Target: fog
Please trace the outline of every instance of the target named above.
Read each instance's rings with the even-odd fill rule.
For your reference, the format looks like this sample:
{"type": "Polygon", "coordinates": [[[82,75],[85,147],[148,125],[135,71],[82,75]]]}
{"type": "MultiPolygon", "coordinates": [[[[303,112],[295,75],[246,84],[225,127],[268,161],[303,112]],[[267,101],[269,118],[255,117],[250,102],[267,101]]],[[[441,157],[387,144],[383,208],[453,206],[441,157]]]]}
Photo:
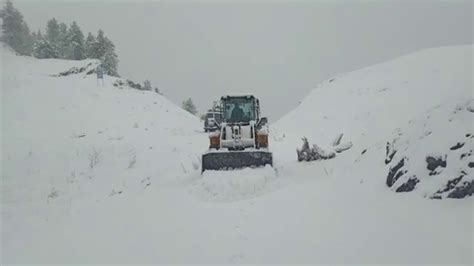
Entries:
{"type": "MultiPolygon", "coordinates": [[[[283,1],[273,2],[267,1],[180,2],[85,1],[15,1],[15,5],[23,14],[32,30],[44,29],[47,20],[53,17],[65,23],[77,21],[85,34],[102,29],[115,43],[120,60],[119,73],[124,77],[141,81],[148,79],[170,99],[178,104],[187,97],[192,97],[200,112],[204,112],[214,100],[224,94],[243,93],[255,94],[260,97],[264,112],[273,122],[292,109],[320,82],[344,72],[351,71],[429,47],[472,43],[472,1],[466,1],[389,1],[283,1]]],[[[340,108],[336,102],[334,108],[340,108]]]]}

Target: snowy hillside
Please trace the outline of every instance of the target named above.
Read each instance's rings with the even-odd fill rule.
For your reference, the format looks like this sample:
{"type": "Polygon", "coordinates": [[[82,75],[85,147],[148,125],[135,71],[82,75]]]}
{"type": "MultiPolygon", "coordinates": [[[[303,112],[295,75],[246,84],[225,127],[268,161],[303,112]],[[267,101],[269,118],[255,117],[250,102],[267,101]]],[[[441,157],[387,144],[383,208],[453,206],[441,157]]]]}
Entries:
{"type": "MultiPolygon", "coordinates": [[[[450,179],[449,175],[464,171],[463,177],[454,187],[472,179],[471,159],[472,135],[472,101],[472,47],[453,47],[428,50],[338,77],[322,84],[307,97],[299,107],[272,126],[270,147],[274,154],[275,168],[245,169],[225,172],[211,171],[200,174],[200,155],[207,149],[208,139],[199,120],[179,108],[160,95],[119,86],[116,78],[106,76],[105,85],[97,85],[95,75],[86,75],[97,65],[96,61],[41,60],[17,56],[2,47],[2,108],[1,263],[61,263],[126,263],[357,263],[366,264],[411,263],[472,264],[472,198],[432,200],[419,195],[433,196],[433,192],[450,179]],[[326,149],[338,133],[344,133],[343,142],[352,142],[352,148],[336,155],[335,159],[313,162],[297,162],[295,149],[301,145],[302,136],[326,149]],[[437,181],[431,184],[425,167],[427,154],[447,159],[447,167],[435,169],[437,181]],[[390,189],[386,184],[388,172],[403,158],[407,158],[403,170],[407,172],[390,189]],[[415,174],[419,179],[414,194],[392,193],[415,174]],[[387,141],[395,152],[390,163],[385,164],[387,141]],[[451,150],[460,141],[463,147],[451,150]]],[[[445,198],[451,192],[445,191],[434,195],[445,198]]],[[[261,99],[263,110],[266,101],[261,99]]]]}
{"type": "MultiPolygon", "coordinates": [[[[140,187],[140,179],[150,179],[158,172],[165,176],[176,168],[192,169],[198,165],[198,157],[189,157],[191,144],[200,126],[199,120],[179,108],[163,97],[154,93],[127,89],[120,90],[112,86],[116,78],[106,76],[104,85],[97,85],[96,75],[86,75],[87,71],[62,77],[56,77],[59,73],[74,69],[88,68],[94,70],[98,61],[88,60],[78,62],[61,60],[41,60],[25,57],[17,57],[3,50],[2,64],[3,68],[2,94],[3,98],[3,126],[2,131],[4,139],[4,184],[2,194],[4,202],[44,200],[44,193],[48,190],[61,194],[65,188],[70,195],[76,188],[81,196],[90,197],[82,186],[87,186],[87,182],[82,184],[83,179],[97,179],[108,184],[106,189],[120,191],[126,186],[130,188],[130,182],[140,187]],[[29,192],[27,197],[19,193],[18,188],[29,192]],[[144,169],[137,174],[137,169],[144,169]]],[[[201,150],[207,146],[203,143],[201,150]]]]}
{"type": "Polygon", "coordinates": [[[472,58],[473,46],[468,46],[429,49],[402,57],[398,59],[335,77],[319,85],[298,107],[275,124],[273,130],[275,141],[274,145],[282,163],[293,161],[295,157],[294,148],[301,145],[301,137],[305,136],[312,142],[326,147],[338,133],[343,133],[346,141],[352,142],[353,148],[337,157],[337,166],[335,176],[347,175],[372,178],[371,182],[386,183],[396,191],[402,192],[414,190],[425,197],[434,197],[449,196],[449,191],[464,189],[464,196],[474,193],[474,174],[473,140],[474,96],[472,58]],[[434,157],[447,159],[447,170],[434,172],[429,169],[428,162],[434,157]],[[442,193],[448,183],[460,176],[464,176],[450,188],[442,193]],[[396,167],[403,157],[406,165],[401,170],[396,167]],[[453,148],[458,143],[463,146],[458,150],[453,148]]]}
{"type": "Polygon", "coordinates": [[[162,96],[152,92],[143,92],[125,87],[117,88],[111,84],[119,79],[106,76],[104,85],[97,83],[95,74],[86,75],[97,67],[98,60],[71,61],[52,59],[38,59],[16,56],[2,45],[2,182],[1,193],[3,230],[2,239],[5,254],[11,254],[8,249],[23,246],[21,235],[27,231],[12,228],[13,225],[20,226],[28,222],[22,214],[45,214],[59,210],[68,210],[78,202],[99,202],[123,193],[131,194],[140,193],[149,186],[183,179],[186,172],[199,168],[201,151],[206,148],[206,142],[199,145],[201,124],[197,118],[184,111],[162,96]],[[177,169],[183,174],[175,174],[177,169]],[[6,244],[5,239],[13,241],[6,244]]]}

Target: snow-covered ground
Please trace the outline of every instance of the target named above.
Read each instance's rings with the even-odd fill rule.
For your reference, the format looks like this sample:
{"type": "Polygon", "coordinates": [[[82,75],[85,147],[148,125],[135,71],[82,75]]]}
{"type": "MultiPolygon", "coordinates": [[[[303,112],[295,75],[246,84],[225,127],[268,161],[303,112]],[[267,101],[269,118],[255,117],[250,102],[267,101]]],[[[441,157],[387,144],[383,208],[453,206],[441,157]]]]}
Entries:
{"type": "Polygon", "coordinates": [[[106,76],[105,85],[97,85],[95,76],[82,73],[59,77],[54,76],[73,67],[95,66],[95,61],[40,60],[16,56],[2,47],[2,94],[1,263],[10,263],[271,263],[410,263],[473,264],[473,198],[432,200],[433,193],[459,171],[466,171],[463,180],[472,180],[474,171],[467,166],[471,155],[460,156],[472,149],[472,139],[465,135],[474,133],[472,122],[472,45],[426,50],[385,63],[336,77],[321,84],[293,111],[272,126],[270,143],[276,167],[200,173],[200,154],[206,150],[208,140],[199,121],[158,94],[111,86],[116,79],[106,76]],[[302,136],[326,149],[338,133],[344,133],[343,142],[352,142],[353,147],[330,160],[300,163],[296,161],[296,148],[301,145],[302,136]],[[392,163],[385,163],[387,141],[398,151],[391,159],[395,163],[403,157],[407,158],[406,170],[411,174],[401,177],[391,189],[385,184],[392,163]],[[447,167],[430,176],[425,161],[427,155],[447,157],[447,167]],[[412,193],[395,193],[395,188],[414,174],[420,179],[412,193]],[[449,150],[462,140],[463,148],[449,150]]]}

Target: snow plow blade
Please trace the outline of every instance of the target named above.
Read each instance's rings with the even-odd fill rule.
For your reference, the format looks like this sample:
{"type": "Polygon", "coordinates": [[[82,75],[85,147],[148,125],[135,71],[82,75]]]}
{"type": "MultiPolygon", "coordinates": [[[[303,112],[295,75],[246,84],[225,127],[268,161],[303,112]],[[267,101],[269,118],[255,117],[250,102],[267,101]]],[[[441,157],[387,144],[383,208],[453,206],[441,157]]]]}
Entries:
{"type": "Polygon", "coordinates": [[[227,152],[209,152],[202,155],[202,168],[201,172],[208,170],[222,170],[235,169],[249,167],[255,167],[269,165],[273,166],[272,153],[267,151],[231,151],[227,152]]]}

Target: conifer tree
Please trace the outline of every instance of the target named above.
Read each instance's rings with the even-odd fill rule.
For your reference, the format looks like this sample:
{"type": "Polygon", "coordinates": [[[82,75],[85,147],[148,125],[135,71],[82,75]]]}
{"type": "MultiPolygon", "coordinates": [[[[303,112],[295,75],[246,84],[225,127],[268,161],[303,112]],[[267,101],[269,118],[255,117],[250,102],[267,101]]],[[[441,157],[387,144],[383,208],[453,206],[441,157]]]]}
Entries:
{"type": "Polygon", "coordinates": [[[93,53],[93,48],[96,42],[96,40],[95,36],[91,33],[89,32],[86,39],[84,47],[86,56],[88,58],[94,58],[93,53]]]}
{"type": "Polygon", "coordinates": [[[86,58],[86,53],[84,45],[84,36],[81,30],[77,24],[76,22],[73,22],[70,27],[67,36],[68,43],[67,56],[66,58],[76,60],[81,60],[85,58],[86,58]]]}
{"type": "Polygon", "coordinates": [[[58,48],[60,55],[61,58],[67,58],[69,53],[68,31],[67,25],[64,23],[60,23],[59,26],[58,46],[58,48]]]}
{"type": "Polygon", "coordinates": [[[196,107],[193,102],[191,98],[187,98],[189,99],[184,100],[182,104],[182,108],[192,114],[195,115],[197,114],[197,110],[196,107]]]}
{"type": "Polygon", "coordinates": [[[13,50],[22,55],[31,55],[33,48],[33,38],[27,25],[23,18],[22,14],[13,6],[12,2],[8,0],[2,10],[0,10],[0,17],[3,21],[2,26],[2,33],[1,40],[10,46],[13,50]]]}

